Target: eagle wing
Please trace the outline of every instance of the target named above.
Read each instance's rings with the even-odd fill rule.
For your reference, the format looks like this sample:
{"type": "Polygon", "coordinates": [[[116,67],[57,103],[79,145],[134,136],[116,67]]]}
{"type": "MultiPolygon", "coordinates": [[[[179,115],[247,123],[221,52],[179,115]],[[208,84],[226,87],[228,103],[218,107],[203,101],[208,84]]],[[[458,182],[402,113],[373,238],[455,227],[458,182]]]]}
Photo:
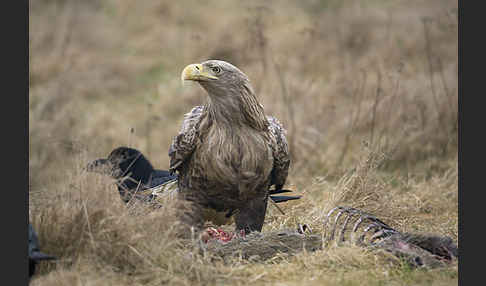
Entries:
{"type": "Polygon", "coordinates": [[[274,164],[271,175],[271,185],[275,185],[275,190],[280,190],[285,183],[288,173],[290,162],[290,157],[288,144],[286,138],[286,131],[275,117],[267,116],[267,119],[269,123],[269,132],[273,138],[271,145],[272,150],[274,159],[274,164]]]}
{"type": "Polygon", "coordinates": [[[189,113],[185,114],[183,123],[180,131],[178,135],[174,137],[171,145],[170,146],[168,154],[170,158],[169,172],[173,174],[180,168],[181,164],[187,160],[195,149],[197,143],[197,139],[199,135],[199,127],[203,113],[204,107],[202,106],[195,106],[189,113]]]}

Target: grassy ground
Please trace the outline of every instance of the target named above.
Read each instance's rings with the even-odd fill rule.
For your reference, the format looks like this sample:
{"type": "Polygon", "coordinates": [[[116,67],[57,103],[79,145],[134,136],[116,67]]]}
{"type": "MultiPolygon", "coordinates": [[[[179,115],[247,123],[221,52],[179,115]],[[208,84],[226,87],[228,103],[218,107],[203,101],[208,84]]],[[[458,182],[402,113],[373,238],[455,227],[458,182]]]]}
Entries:
{"type": "Polygon", "coordinates": [[[351,205],[375,214],[395,228],[403,231],[443,234],[458,240],[458,175],[457,156],[458,42],[457,1],[351,1],[347,0],[303,1],[298,7],[295,1],[155,1],[96,1],[30,1],[29,29],[30,79],[29,106],[29,215],[44,250],[61,258],[57,264],[43,263],[31,285],[155,285],[170,283],[178,285],[261,284],[288,285],[457,285],[457,263],[443,269],[413,269],[379,254],[348,246],[338,247],[264,263],[236,261],[226,265],[194,255],[182,248],[170,230],[174,226],[173,211],[170,207],[146,216],[133,216],[127,212],[110,180],[81,171],[88,161],[105,156],[116,146],[130,145],[144,152],[158,168],[168,168],[168,145],[179,129],[184,113],[205,100],[203,90],[196,85],[181,86],[179,74],[184,66],[210,58],[227,60],[241,68],[250,78],[267,113],[276,116],[287,128],[292,157],[288,186],[304,196],[283,206],[286,216],[270,206],[263,231],[295,227],[298,222],[305,222],[319,232],[323,216],[335,205],[351,205]]]}

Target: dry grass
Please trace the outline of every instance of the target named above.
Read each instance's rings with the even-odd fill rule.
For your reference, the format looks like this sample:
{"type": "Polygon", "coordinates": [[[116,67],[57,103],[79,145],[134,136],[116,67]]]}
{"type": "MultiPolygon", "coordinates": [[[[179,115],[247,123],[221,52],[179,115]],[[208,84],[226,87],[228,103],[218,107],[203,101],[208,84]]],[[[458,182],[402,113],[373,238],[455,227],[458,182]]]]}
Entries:
{"type": "Polygon", "coordinates": [[[83,173],[82,168],[89,160],[105,156],[117,145],[131,145],[143,151],[158,168],[168,168],[168,145],[178,130],[184,113],[204,100],[203,91],[197,86],[180,87],[179,75],[184,65],[210,58],[229,60],[248,74],[267,113],[277,116],[287,129],[293,159],[287,185],[305,195],[301,200],[286,203],[284,216],[270,205],[264,231],[296,226],[298,222],[305,222],[319,232],[325,212],[337,205],[351,205],[376,214],[393,227],[405,231],[435,233],[458,239],[458,196],[457,135],[458,63],[457,1],[307,1],[298,6],[292,1],[206,1],[204,5],[197,1],[96,1],[30,1],[29,30],[30,89],[29,98],[29,217],[38,233],[42,249],[61,258],[58,263],[43,263],[31,285],[156,285],[169,283],[178,285],[259,284],[292,285],[296,284],[337,285],[457,285],[457,264],[439,270],[413,270],[382,255],[347,246],[333,248],[313,253],[303,253],[288,259],[258,263],[238,261],[225,265],[191,253],[171,231],[176,226],[170,206],[157,212],[135,216],[126,210],[109,180],[83,173]]]}

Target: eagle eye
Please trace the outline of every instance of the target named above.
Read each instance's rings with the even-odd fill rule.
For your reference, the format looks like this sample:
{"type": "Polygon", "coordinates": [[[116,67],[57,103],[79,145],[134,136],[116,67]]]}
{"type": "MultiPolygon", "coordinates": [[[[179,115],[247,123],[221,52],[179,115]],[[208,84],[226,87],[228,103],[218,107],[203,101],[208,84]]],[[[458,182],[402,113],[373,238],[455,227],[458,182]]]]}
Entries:
{"type": "Polygon", "coordinates": [[[221,72],[221,68],[217,66],[215,66],[210,69],[216,74],[220,73],[221,72]]]}

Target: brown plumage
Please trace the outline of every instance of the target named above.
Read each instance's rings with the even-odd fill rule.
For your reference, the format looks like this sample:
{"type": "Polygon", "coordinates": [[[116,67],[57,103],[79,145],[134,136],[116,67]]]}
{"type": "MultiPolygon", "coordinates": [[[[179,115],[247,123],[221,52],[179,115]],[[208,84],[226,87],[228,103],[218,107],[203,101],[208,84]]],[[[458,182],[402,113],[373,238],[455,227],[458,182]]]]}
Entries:
{"type": "Polygon", "coordinates": [[[185,201],[192,202],[192,208],[184,212],[183,221],[200,229],[204,221],[203,209],[208,208],[220,212],[231,213],[235,215],[236,230],[261,231],[265,215],[270,186],[274,185],[277,190],[282,188],[287,178],[290,160],[285,131],[276,118],[265,115],[263,107],[258,101],[247,76],[235,66],[223,61],[211,60],[198,64],[188,65],[182,73],[182,79],[196,81],[208,92],[208,99],[205,105],[196,107],[186,114],[179,134],[174,138],[169,150],[171,172],[178,171],[180,196],[185,201]]]}

